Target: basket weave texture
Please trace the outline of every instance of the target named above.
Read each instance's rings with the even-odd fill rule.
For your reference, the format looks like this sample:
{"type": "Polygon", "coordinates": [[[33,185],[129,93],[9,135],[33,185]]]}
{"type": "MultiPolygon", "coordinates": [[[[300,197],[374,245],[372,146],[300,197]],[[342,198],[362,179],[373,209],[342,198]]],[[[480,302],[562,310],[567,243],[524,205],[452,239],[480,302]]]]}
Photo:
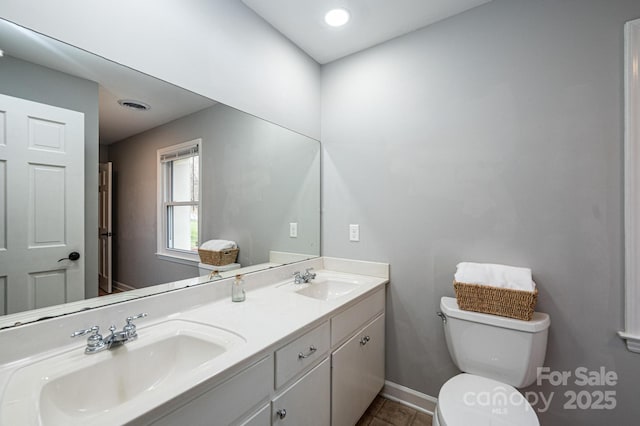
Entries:
{"type": "Polygon", "coordinates": [[[210,250],[198,249],[198,252],[202,263],[204,263],[216,266],[222,266],[230,264],[235,263],[240,249],[235,249],[227,249],[220,251],[214,251],[210,250]]]}
{"type": "Polygon", "coordinates": [[[491,314],[529,321],[532,317],[537,302],[538,290],[536,289],[532,292],[474,284],[461,283],[454,280],[453,282],[457,301],[459,307],[464,310],[472,311],[491,314]]]}

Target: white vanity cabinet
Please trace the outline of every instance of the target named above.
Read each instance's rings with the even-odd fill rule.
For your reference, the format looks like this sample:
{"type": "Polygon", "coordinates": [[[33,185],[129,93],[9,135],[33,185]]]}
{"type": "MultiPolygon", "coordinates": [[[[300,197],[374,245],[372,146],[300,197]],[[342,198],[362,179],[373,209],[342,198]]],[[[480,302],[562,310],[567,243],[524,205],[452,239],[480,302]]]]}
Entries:
{"type": "Polygon", "coordinates": [[[385,286],[335,314],[318,325],[274,347],[267,356],[224,382],[176,409],[161,418],[154,421],[154,425],[174,425],[178,424],[236,426],[354,426],[384,385],[385,325],[385,286]]]}
{"type": "Polygon", "coordinates": [[[275,382],[277,395],[272,402],[272,426],[292,425],[319,426],[354,426],[384,385],[385,339],[385,288],[383,287],[374,293],[335,315],[328,321],[292,341],[275,352],[275,382]],[[323,361],[282,392],[281,386],[322,359],[323,361]]]}

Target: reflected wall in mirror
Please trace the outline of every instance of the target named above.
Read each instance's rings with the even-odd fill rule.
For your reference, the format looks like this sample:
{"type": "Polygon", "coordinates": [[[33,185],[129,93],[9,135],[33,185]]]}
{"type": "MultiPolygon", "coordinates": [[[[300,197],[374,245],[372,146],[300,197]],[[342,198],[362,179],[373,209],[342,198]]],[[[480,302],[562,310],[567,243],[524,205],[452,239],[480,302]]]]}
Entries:
{"type": "Polygon", "coordinates": [[[188,252],[167,250],[163,234],[177,214],[163,222],[163,165],[158,154],[163,149],[192,141],[200,141],[199,167],[191,170],[191,185],[200,207],[189,214],[190,249],[211,238],[235,241],[240,249],[236,267],[248,272],[320,255],[320,155],[319,142],[227,106],[0,19],[0,47],[5,53],[0,59],[0,116],[7,138],[0,141],[0,178],[8,189],[0,193],[0,295],[0,327],[164,291],[172,287],[159,284],[200,276],[196,251],[188,252]],[[72,127],[55,114],[84,114],[79,132],[84,152],[79,176],[59,160],[62,154],[72,152],[72,127]],[[112,203],[102,203],[106,193],[98,193],[106,173],[99,174],[99,163],[112,165],[112,203]],[[131,292],[98,297],[98,276],[112,278],[113,290],[131,292]],[[147,112],[121,107],[117,100],[137,100],[151,107],[147,112]],[[24,141],[16,137],[16,123],[26,123],[24,141]],[[81,189],[55,185],[57,181],[82,183],[81,189]],[[81,220],[66,217],[69,211],[84,214],[81,220]],[[72,242],[71,231],[82,234],[79,241],[72,242]],[[69,260],[71,251],[80,253],[80,260],[69,260]],[[15,269],[17,264],[32,264],[31,268],[15,269]],[[106,225],[111,205],[112,228],[106,225]],[[27,110],[14,111],[16,101],[27,110]],[[24,145],[21,155],[16,154],[16,145],[24,145]],[[51,179],[58,170],[61,180],[51,179]],[[25,158],[34,153],[45,157],[25,158]]]}
{"type": "Polygon", "coordinates": [[[271,267],[270,251],[318,255],[319,228],[318,223],[319,201],[318,193],[319,151],[317,143],[311,143],[302,136],[224,105],[217,104],[200,111],[108,146],[108,151],[116,178],[114,226],[117,230],[115,268],[117,280],[121,283],[141,283],[149,285],[185,278],[193,274],[193,266],[180,264],[180,258],[159,261],[156,252],[158,225],[148,219],[157,217],[157,150],[178,144],[200,139],[201,170],[200,231],[198,240],[224,239],[236,242],[239,248],[238,263],[244,267],[262,264],[271,267]],[[298,233],[296,238],[290,238],[289,223],[297,223],[298,233]]]}

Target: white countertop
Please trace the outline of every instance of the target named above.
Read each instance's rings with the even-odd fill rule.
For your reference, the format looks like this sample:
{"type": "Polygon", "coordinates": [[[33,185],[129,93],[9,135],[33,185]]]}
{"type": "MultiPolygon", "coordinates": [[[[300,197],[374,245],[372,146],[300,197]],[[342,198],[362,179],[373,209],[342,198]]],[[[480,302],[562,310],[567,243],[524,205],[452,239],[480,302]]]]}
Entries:
{"type": "Polygon", "coordinates": [[[105,412],[90,420],[92,425],[123,423],[138,418],[147,412],[182,395],[180,399],[195,394],[251,364],[289,340],[350,306],[388,283],[388,265],[328,258],[319,258],[292,265],[288,265],[246,276],[246,302],[234,303],[230,301],[230,279],[121,303],[0,332],[0,386],[1,404],[8,404],[0,415],[0,425],[18,424],[8,412],[19,413],[32,412],[27,424],[41,424],[32,404],[39,399],[39,388],[33,388],[31,397],[21,400],[7,401],[7,387],[14,375],[26,366],[65,354],[84,357],[80,361],[100,363],[100,356],[109,356],[109,351],[92,355],[84,355],[85,338],[73,342],[68,337],[74,330],[98,324],[105,331],[113,318],[122,318],[116,322],[120,329],[125,316],[147,311],[149,316],[138,323],[139,339],[126,345],[145,344],[145,328],[172,319],[186,320],[230,330],[244,338],[246,343],[238,345],[203,365],[189,380],[167,389],[147,392],[142,396],[113,410],[105,412]],[[325,301],[296,294],[290,285],[279,287],[285,280],[292,281],[291,272],[313,266],[320,275],[325,272],[359,279],[361,283],[354,291],[333,300],[325,301]]]}

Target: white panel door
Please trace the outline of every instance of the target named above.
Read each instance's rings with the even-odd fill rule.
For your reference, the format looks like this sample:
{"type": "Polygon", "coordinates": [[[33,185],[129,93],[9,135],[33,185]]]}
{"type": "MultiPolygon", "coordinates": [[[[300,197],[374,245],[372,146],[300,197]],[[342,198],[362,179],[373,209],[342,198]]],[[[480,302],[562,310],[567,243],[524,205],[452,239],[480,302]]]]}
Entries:
{"type": "Polygon", "coordinates": [[[0,291],[1,313],[12,313],[84,299],[84,164],[84,113],[77,112],[0,94],[0,291]],[[72,251],[81,254],[78,260],[68,260],[72,251]]]}
{"type": "Polygon", "coordinates": [[[107,293],[112,293],[112,193],[112,162],[99,163],[99,277],[99,287],[107,293]]]}

